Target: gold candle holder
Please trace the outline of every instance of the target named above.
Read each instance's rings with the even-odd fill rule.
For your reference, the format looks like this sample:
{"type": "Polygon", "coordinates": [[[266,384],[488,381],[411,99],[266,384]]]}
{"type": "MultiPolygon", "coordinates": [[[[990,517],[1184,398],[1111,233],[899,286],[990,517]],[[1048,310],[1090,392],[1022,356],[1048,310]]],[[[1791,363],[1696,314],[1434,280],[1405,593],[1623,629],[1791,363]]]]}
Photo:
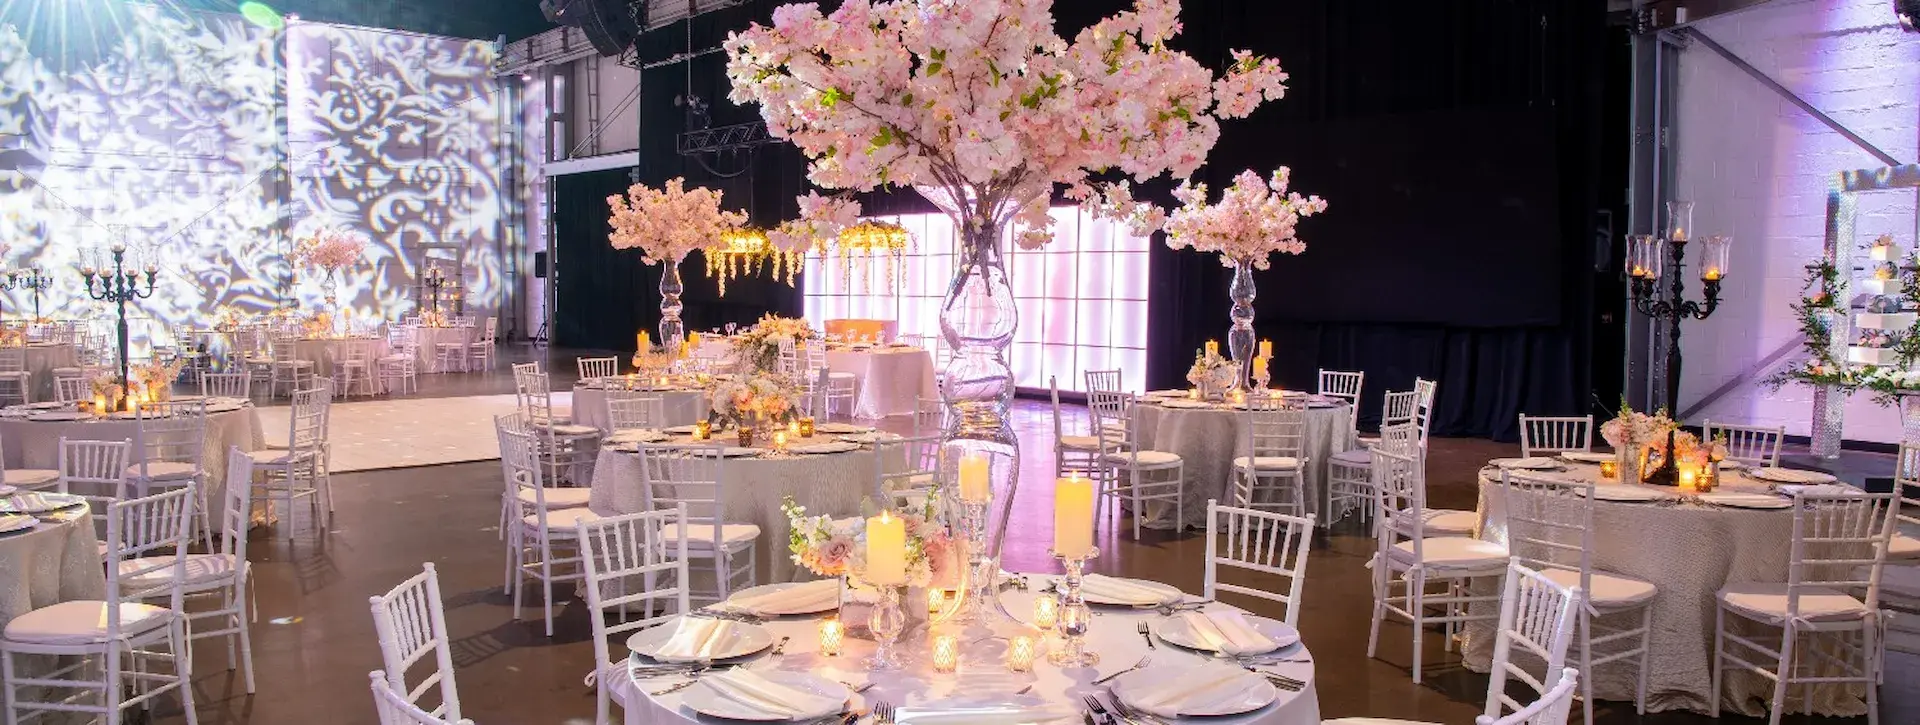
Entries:
{"type": "Polygon", "coordinates": [[[812,437],[816,434],[815,421],[814,417],[803,417],[798,420],[799,430],[800,437],[812,437]]]}
{"type": "Polygon", "coordinates": [[[1618,466],[1617,461],[1607,460],[1599,463],[1600,473],[1602,478],[1611,480],[1618,478],[1618,466]]]}
{"type": "Polygon", "coordinates": [[[737,430],[737,440],[739,446],[744,448],[753,446],[754,440],[754,431],[752,427],[748,426],[740,426],[737,430]]]}
{"type": "Polygon", "coordinates": [[[786,453],[788,446],[788,432],[784,430],[779,430],[774,432],[773,437],[773,448],[776,453],[786,453]]]}
{"type": "Polygon", "coordinates": [[[844,635],[844,627],[838,619],[829,619],[821,621],[818,627],[819,645],[819,652],[824,656],[838,656],[842,650],[844,635]]]}
{"type": "Polygon", "coordinates": [[[702,441],[711,439],[712,425],[709,420],[700,420],[695,423],[692,435],[693,439],[702,441]]]}
{"type": "Polygon", "coordinates": [[[1009,670],[1013,672],[1031,672],[1036,656],[1036,646],[1034,638],[1029,636],[1018,636],[1011,639],[1006,663],[1009,670]]]}
{"type": "Polygon", "coordinates": [[[1034,617],[1033,625],[1042,630],[1053,630],[1058,623],[1059,609],[1058,600],[1049,593],[1036,598],[1034,605],[1034,617]]]}
{"type": "Polygon", "coordinates": [[[932,645],[932,663],[934,671],[941,674],[952,674],[957,670],[959,659],[959,648],[957,638],[952,635],[940,635],[934,638],[932,645]]]}

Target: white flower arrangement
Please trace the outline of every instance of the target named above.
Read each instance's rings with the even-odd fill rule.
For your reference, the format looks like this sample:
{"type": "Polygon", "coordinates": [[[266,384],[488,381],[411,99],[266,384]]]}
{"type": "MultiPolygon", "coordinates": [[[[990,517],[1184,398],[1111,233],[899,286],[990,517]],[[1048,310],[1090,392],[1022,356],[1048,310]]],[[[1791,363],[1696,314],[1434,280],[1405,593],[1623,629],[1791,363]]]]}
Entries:
{"type": "Polygon", "coordinates": [[[752,421],[777,418],[785,415],[792,410],[792,398],[785,381],[775,376],[761,374],[742,380],[732,380],[719,383],[712,392],[712,410],[716,416],[733,421],[740,425],[749,425],[752,421]]]}
{"type": "Polygon", "coordinates": [[[1236,380],[1238,368],[1232,361],[1221,356],[1217,352],[1209,353],[1203,351],[1196,354],[1196,358],[1187,375],[1188,382],[1202,391],[1214,392],[1223,391],[1233,386],[1236,380]]]}
{"type": "Polygon", "coordinates": [[[768,315],[733,340],[733,352],[738,368],[758,374],[770,374],[777,371],[779,364],[779,355],[783,342],[790,342],[796,349],[817,336],[805,320],[768,315]]]}

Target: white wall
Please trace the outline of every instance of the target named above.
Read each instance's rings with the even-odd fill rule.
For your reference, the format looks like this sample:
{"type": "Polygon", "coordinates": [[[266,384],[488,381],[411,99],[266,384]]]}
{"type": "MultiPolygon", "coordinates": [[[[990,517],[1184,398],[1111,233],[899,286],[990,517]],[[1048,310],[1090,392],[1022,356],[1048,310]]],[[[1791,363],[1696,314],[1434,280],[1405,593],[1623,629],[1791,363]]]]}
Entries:
{"type": "MultiPolygon", "coordinates": [[[[1800,298],[1804,267],[1822,255],[1826,188],[1834,172],[1885,165],[1710,50],[1697,44],[1682,52],[1678,86],[1677,197],[1696,201],[1694,226],[1701,233],[1733,236],[1733,257],[1722,306],[1713,318],[1684,327],[1682,409],[1752,369],[1761,359],[1795,339],[1799,331],[1788,306],[1800,298]]],[[[1920,159],[1920,36],[1900,31],[1887,0],[1778,0],[1752,10],[1703,21],[1696,28],[1868,141],[1905,163],[1920,159]]],[[[1793,385],[1772,393],[1759,381],[1769,369],[1692,417],[1745,424],[1785,425],[1791,435],[1809,433],[1811,389],[1793,385]]],[[[1888,232],[1906,249],[1914,246],[1915,194],[1889,192],[1862,199],[1856,245],[1888,232]]],[[[1851,440],[1897,442],[1901,434],[1895,413],[1875,406],[1866,393],[1849,400],[1844,436],[1851,440]]],[[[1774,368],[1801,358],[1796,352],[1774,368]]]]}

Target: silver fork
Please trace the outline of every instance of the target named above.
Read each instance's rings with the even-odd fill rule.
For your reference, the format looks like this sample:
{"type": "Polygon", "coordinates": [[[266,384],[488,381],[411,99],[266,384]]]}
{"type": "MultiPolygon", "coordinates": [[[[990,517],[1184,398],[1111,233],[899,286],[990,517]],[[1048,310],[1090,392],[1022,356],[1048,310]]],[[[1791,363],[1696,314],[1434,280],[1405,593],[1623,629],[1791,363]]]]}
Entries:
{"type": "Polygon", "coordinates": [[[1149,650],[1153,650],[1157,648],[1150,633],[1149,625],[1144,620],[1137,624],[1137,631],[1143,638],[1149,650]]]}
{"type": "Polygon", "coordinates": [[[1109,689],[1108,694],[1113,707],[1123,720],[1134,722],[1145,723],[1149,725],[1166,725],[1165,721],[1154,715],[1129,707],[1109,689]]]}
{"type": "Polygon", "coordinates": [[[1100,685],[1112,680],[1122,675],[1139,670],[1149,665],[1152,656],[1148,655],[1142,657],[1136,664],[1131,667],[1115,672],[1092,681],[1092,685],[1100,685]]]}
{"type": "Polygon", "coordinates": [[[892,704],[881,702],[875,704],[873,708],[874,725],[894,725],[895,721],[895,708],[892,704]]]}

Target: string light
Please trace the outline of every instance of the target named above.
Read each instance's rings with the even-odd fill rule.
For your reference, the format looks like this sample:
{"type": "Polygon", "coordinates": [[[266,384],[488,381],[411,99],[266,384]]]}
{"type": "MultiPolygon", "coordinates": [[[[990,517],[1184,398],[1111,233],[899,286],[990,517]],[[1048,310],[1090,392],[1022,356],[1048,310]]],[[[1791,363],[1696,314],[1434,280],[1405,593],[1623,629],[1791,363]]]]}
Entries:
{"type": "MultiPolygon", "coordinates": [[[[833,244],[832,254],[838,257],[845,289],[852,289],[853,269],[857,262],[861,267],[862,292],[871,292],[872,263],[877,258],[883,260],[884,288],[890,293],[896,289],[896,268],[902,263],[903,253],[914,241],[912,235],[901,225],[891,222],[865,220],[844,229],[833,244]]],[[[824,263],[830,251],[824,241],[816,239],[814,249],[824,263]]]]}
{"type": "Polygon", "coordinates": [[[724,295],[728,281],[739,276],[757,274],[766,268],[773,278],[792,286],[804,260],[804,253],[784,251],[774,247],[763,230],[752,227],[741,227],[723,233],[715,245],[703,250],[708,277],[718,280],[719,294],[724,295]]]}

